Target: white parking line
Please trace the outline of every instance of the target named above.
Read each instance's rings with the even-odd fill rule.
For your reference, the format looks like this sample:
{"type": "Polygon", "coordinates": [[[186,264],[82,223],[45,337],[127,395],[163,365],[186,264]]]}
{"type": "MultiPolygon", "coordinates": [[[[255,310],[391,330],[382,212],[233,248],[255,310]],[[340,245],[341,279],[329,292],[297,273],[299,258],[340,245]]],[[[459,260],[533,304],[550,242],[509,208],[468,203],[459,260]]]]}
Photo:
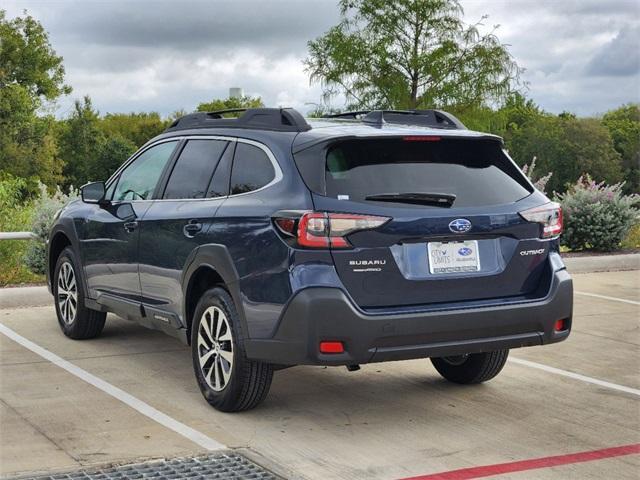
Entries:
{"type": "Polygon", "coordinates": [[[638,301],[629,300],[620,298],[607,296],[598,294],[584,292],[578,291],[574,291],[575,294],[603,299],[613,301],[625,303],[636,305],[640,305],[640,302],[638,301]]]}
{"type": "Polygon", "coordinates": [[[632,394],[640,397],[640,390],[625,386],[616,384],[568,371],[530,361],[512,357],[508,357],[510,362],[552,373],[589,383],[603,387],[632,394]]]}
{"type": "Polygon", "coordinates": [[[182,436],[190,440],[204,449],[211,451],[227,449],[226,446],[198,431],[180,422],[115,386],[99,378],[27,339],[4,325],[0,322],[0,332],[17,343],[75,376],[99,389],[129,406],[154,421],[182,436]]]}

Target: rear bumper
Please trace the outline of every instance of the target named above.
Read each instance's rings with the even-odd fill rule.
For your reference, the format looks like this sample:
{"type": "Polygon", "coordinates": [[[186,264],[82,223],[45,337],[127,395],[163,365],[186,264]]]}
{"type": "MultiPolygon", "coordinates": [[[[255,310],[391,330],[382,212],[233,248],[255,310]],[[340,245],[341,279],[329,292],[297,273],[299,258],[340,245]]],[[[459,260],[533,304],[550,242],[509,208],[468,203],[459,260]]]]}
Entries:
{"type": "Polygon", "coordinates": [[[308,288],[297,293],[289,303],[281,318],[273,338],[266,340],[247,340],[246,351],[249,358],[282,365],[312,364],[317,365],[344,365],[475,353],[559,342],[567,338],[570,332],[573,302],[572,281],[567,271],[563,269],[554,272],[547,297],[533,301],[523,301],[492,306],[385,315],[369,314],[356,307],[343,291],[337,288],[308,288]],[[320,341],[342,341],[346,352],[338,354],[321,354],[318,349],[320,341]],[[556,320],[565,320],[568,329],[557,333],[554,328],[556,320]]]}

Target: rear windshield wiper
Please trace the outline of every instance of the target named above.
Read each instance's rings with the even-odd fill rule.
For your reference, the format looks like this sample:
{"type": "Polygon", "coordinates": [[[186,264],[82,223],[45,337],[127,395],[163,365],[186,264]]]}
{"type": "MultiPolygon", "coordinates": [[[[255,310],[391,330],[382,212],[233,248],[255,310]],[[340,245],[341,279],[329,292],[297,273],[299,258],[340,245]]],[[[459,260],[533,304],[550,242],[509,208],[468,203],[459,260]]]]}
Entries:
{"type": "Polygon", "coordinates": [[[412,192],[408,192],[406,193],[387,193],[371,195],[365,197],[365,200],[388,202],[407,203],[421,205],[438,206],[447,208],[452,206],[456,198],[456,194],[436,193],[412,192]]]}

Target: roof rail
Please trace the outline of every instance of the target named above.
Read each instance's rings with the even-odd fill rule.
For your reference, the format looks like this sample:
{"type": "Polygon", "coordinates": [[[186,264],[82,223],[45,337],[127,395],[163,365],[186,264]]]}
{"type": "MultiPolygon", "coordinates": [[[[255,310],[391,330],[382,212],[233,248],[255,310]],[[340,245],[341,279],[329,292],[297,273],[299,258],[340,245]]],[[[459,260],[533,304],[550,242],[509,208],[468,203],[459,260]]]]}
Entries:
{"type": "Polygon", "coordinates": [[[346,112],[338,113],[323,115],[322,118],[343,118],[360,119],[364,115],[368,114],[371,110],[361,110],[359,111],[350,111],[346,112]]]}
{"type": "Polygon", "coordinates": [[[175,120],[165,131],[173,131],[189,129],[223,127],[228,128],[261,129],[288,132],[298,132],[310,130],[311,127],[297,110],[290,108],[238,108],[207,112],[197,112],[186,115],[175,120]],[[226,113],[236,113],[245,112],[237,118],[227,118],[222,115],[226,113]]]}
{"type": "Polygon", "coordinates": [[[463,123],[450,113],[439,110],[428,109],[430,110],[368,110],[347,112],[336,114],[327,115],[322,118],[343,118],[360,119],[363,123],[380,126],[387,123],[424,126],[436,128],[457,129],[466,129],[463,123]]]}

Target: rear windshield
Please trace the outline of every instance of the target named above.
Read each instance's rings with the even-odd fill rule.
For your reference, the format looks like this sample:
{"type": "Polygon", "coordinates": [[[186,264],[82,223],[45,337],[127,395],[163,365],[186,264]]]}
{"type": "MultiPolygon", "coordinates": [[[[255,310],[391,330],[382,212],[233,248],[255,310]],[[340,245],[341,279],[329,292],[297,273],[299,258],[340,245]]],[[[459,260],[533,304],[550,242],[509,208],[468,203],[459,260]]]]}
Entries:
{"type": "Polygon", "coordinates": [[[504,153],[500,144],[491,140],[442,139],[434,141],[395,139],[360,139],[342,141],[324,149],[323,153],[326,157],[324,172],[324,185],[317,183],[327,196],[345,200],[364,201],[369,196],[388,194],[421,193],[455,195],[454,207],[503,204],[514,202],[532,193],[532,189],[519,170],[504,153]]]}

